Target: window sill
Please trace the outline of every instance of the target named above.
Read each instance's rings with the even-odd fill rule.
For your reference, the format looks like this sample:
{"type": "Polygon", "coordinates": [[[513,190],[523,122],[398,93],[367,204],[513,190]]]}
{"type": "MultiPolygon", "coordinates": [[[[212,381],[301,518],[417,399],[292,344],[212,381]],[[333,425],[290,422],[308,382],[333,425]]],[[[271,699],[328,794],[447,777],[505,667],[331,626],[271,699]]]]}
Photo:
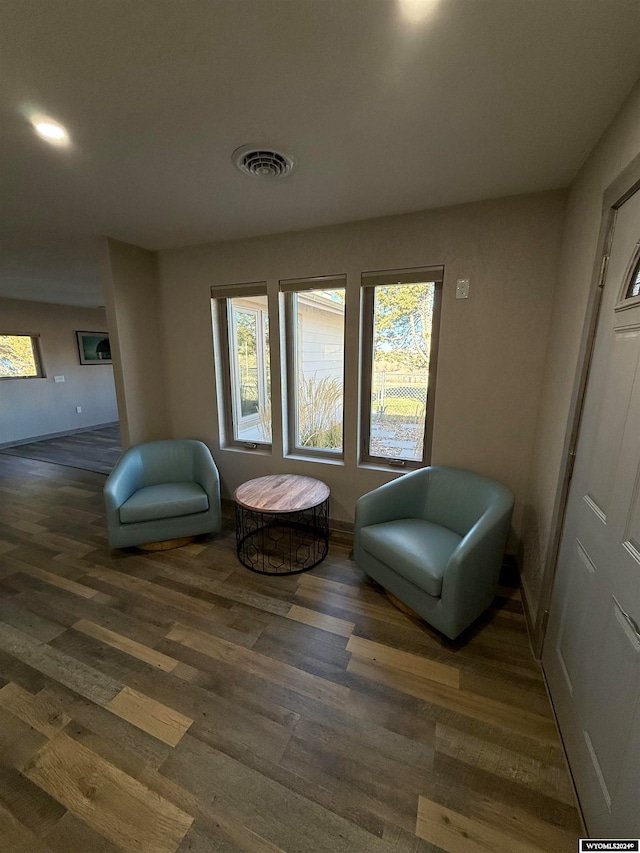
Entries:
{"type": "Polygon", "coordinates": [[[227,452],[248,454],[266,457],[272,457],[272,450],[271,446],[266,447],[258,445],[257,447],[253,448],[235,445],[222,445],[220,448],[221,451],[227,452]]]}
{"type": "Polygon", "coordinates": [[[330,457],[311,455],[307,455],[300,453],[290,453],[284,455],[284,459],[288,461],[300,461],[306,463],[312,462],[313,463],[344,467],[344,458],[339,458],[335,459],[330,457]]]}
{"type": "Polygon", "coordinates": [[[386,472],[392,472],[400,474],[420,469],[420,468],[427,467],[428,463],[408,463],[404,466],[394,465],[388,463],[378,462],[359,462],[357,467],[362,469],[386,472]]]}
{"type": "Polygon", "coordinates": [[[40,380],[45,379],[48,377],[40,376],[0,376],[0,381],[5,381],[28,380],[40,380]]]}

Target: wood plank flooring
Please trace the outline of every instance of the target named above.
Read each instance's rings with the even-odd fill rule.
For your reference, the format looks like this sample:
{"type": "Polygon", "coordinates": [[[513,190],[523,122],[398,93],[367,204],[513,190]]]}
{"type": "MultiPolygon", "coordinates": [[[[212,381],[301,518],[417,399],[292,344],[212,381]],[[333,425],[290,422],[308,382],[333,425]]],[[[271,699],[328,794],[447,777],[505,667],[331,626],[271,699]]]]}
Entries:
{"type": "Polygon", "coordinates": [[[328,559],[310,573],[278,579],[249,573],[236,560],[233,521],[227,518],[222,535],[168,552],[109,551],[105,537],[102,496],[103,475],[0,453],[0,848],[15,853],[114,853],[203,853],[211,851],[262,853],[468,853],[573,853],[582,832],[573,792],[539,667],[530,654],[518,588],[504,586],[487,616],[456,643],[448,642],[421,622],[397,610],[349,559],[351,543],[347,535],[332,535],[328,559]]]}
{"type": "Polygon", "coordinates": [[[45,440],[31,442],[1,449],[0,453],[73,467],[105,474],[109,474],[122,451],[119,425],[110,426],[45,440]]]}

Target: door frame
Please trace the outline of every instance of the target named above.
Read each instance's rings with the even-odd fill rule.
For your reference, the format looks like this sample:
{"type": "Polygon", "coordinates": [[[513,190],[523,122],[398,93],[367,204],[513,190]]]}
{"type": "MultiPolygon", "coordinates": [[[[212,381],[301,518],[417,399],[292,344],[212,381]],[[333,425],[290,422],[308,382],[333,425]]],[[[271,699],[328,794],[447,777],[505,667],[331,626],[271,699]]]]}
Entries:
{"type": "Polygon", "coordinates": [[[586,314],[569,412],[568,426],[563,446],[549,539],[541,584],[541,589],[536,621],[533,627],[532,644],[535,657],[540,659],[544,642],[568,500],[570,484],[573,472],[577,444],[594,348],[603,290],[606,279],[608,261],[614,230],[617,211],[628,198],[640,189],[640,153],[621,172],[604,192],[599,234],[596,249],[586,314]]]}

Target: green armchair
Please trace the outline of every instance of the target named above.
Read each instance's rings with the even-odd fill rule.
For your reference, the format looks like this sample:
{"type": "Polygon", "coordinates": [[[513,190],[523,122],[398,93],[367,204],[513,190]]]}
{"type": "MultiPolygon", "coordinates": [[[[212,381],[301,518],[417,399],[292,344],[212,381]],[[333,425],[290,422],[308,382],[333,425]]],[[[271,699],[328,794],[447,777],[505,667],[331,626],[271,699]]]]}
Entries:
{"type": "Polygon", "coordinates": [[[361,497],[356,503],[354,555],[357,565],[367,574],[447,637],[454,639],[490,605],[495,594],[511,520],[514,498],[510,490],[494,480],[460,469],[432,466],[406,474],[361,497]]]}
{"type": "Polygon", "coordinates": [[[200,441],[175,439],[150,442],[133,446],[122,455],[105,483],[104,492],[108,538],[110,547],[119,548],[177,539],[201,534],[219,532],[222,525],[219,475],[208,447],[200,441]]]}

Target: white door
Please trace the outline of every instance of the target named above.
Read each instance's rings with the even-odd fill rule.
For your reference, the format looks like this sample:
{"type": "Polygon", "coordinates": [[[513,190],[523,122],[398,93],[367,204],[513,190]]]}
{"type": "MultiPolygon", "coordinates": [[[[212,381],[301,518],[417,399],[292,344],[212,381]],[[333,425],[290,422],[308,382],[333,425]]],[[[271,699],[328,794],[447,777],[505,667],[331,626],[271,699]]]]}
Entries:
{"type": "Polygon", "coordinates": [[[543,662],[589,834],[593,837],[640,837],[640,277],[640,191],[636,193],[618,209],[587,390],[543,654],[543,662]]]}

